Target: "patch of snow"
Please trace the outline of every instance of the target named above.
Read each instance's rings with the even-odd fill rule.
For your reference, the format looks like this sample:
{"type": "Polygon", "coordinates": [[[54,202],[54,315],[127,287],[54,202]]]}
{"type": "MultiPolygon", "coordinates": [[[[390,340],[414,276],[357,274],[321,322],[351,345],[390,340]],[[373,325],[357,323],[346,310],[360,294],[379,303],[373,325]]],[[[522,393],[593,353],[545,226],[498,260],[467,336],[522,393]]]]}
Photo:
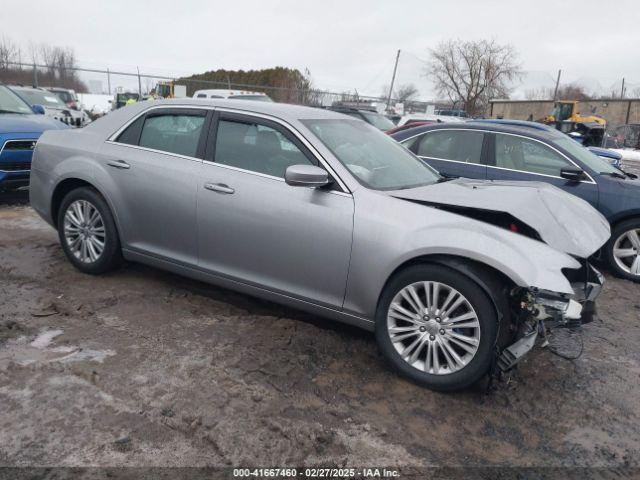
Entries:
{"type": "Polygon", "coordinates": [[[46,348],[52,341],[56,337],[62,334],[64,332],[61,330],[46,330],[39,334],[30,344],[30,346],[35,348],[42,349],[46,348]]]}

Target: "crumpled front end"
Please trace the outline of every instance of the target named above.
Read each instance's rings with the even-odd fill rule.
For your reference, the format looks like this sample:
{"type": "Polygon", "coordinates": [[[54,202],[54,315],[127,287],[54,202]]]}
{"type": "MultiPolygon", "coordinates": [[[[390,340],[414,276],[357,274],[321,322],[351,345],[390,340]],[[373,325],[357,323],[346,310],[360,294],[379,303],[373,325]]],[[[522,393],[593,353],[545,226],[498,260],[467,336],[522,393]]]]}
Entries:
{"type": "Polygon", "coordinates": [[[515,325],[518,331],[517,340],[502,350],[498,358],[497,366],[503,372],[511,369],[530,351],[539,343],[546,344],[547,335],[554,329],[563,328],[578,329],[583,325],[592,321],[596,315],[596,300],[602,290],[604,283],[604,276],[586,260],[581,260],[582,268],[569,270],[563,272],[570,282],[574,293],[571,295],[548,291],[533,287],[528,289],[514,289],[513,297],[515,301],[514,310],[515,325]]]}

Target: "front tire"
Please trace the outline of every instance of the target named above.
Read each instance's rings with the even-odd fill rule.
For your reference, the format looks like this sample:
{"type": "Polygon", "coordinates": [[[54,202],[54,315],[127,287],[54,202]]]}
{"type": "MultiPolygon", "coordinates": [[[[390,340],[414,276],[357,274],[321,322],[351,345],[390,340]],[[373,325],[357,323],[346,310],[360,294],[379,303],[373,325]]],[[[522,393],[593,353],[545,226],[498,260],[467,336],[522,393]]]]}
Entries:
{"type": "Polygon", "coordinates": [[[63,249],[68,259],[78,270],[88,274],[100,274],[114,269],[121,265],[122,257],[119,237],[113,216],[104,198],[93,188],[83,187],[71,191],[63,199],[59,210],[57,222],[59,238],[63,249]]]}
{"type": "Polygon", "coordinates": [[[484,290],[471,279],[455,270],[440,265],[424,264],[410,267],[395,275],[388,283],[381,296],[376,315],[376,337],[378,345],[384,356],[400,374],[419,384],[434,390],[447,391],[465,389],[489,372],[498,333],[498,318],[496,310],[484,290]]]}
{"type": "Polygon", "coordinates": [[[628,279],[636,282],[640,282],[640,218],[635,218],[620,223],[613,228],[611,237],[606,246],[606,253],[607,261],[614,274],[620,277],[628,279]]]}

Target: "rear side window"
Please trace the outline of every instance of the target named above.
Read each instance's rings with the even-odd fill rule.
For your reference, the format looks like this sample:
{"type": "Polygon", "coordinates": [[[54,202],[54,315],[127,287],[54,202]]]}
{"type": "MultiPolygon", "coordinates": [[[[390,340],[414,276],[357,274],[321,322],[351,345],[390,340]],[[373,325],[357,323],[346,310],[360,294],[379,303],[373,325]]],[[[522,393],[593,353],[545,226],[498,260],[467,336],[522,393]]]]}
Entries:
{"type": "Polygon", "coordinates": [[[174,113],[160,114],[146,117],[143,124],[139,142],[139,146],[170,153],[193,157],[196,156],[199,140],[205,120],[205,113],[201,114],[190,114],[174,113]]]}
{"type": "Polygon", "coordinates": [[[482,132],[467,130],[437,130],[425,134],[419,144],[415,147],[417,155],[426,157],[449,160],[453,160],[468,163],[481,163],[481,158],[484,135],[482,132]]]}
{"type": "Polygon", "coordinates": [[[116,140],[116,142],[132,145],[138,145],[141,130],[144,123],[144,115],[135,121],[131,124],[120,134],[116,140]]]}
{"type": "Polygon", "coordinates": [[[227,120],[220,120],[217,130],[215,152],[215,162],[258,173],[284,178],[285,172],[289,166],[303,164],[312,164],[305,154],[288,138],[280,131],[269,126],[258,123],[227,120]]]}

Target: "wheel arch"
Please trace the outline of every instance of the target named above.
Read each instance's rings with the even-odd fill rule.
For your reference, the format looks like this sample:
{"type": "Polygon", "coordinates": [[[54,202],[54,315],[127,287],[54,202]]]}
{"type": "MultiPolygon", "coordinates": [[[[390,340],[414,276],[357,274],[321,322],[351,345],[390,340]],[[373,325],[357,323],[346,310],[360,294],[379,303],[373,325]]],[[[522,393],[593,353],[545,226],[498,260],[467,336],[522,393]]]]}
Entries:
{"type": "Polygon", "coordinates": [[[632,220],[636,220],[640,221],[640,209],[636,209],[634,210],[628,211],[623,214],[613,218],[610,221],[612,231],[620,224],[627,221],[632,220]]]}
{"type": "MultiPolygon", "coordinates": [[[[422,264],[434,264],[444,266],[456,271],[466,276],[476,283],[486,294],[494,308],[496,312],[499,322],[509,314],[509,307],[506,296],[500,294],[500,290],[504,287],[512,288],[516,286],[515,282],[502,272],[495,268],[485,263],[465,257],[455,255],[443,254],[428,254],[415,257],[408,260],[397,266],[385,281],[382,291],[386,288],[390,281],[399,273],[409,267],[422,264]]],[[[379,300],[382,296],[380,293],[379,300]]]]}
{"type": "Polygon", "coordinates": [[[110,200],[101,189],[96,186],[95,183],[78,176],[72,176],[63,179],[56,185],[52,193],[51,200],[51,219],[54,227],[57,228],[58,216],[60,207],[65,196],[70,192],[76,189],[84,187],[92,188],[102,196],[109,207],[116,223],[116,227],[119,230],[118,220],[110,200]]]}

